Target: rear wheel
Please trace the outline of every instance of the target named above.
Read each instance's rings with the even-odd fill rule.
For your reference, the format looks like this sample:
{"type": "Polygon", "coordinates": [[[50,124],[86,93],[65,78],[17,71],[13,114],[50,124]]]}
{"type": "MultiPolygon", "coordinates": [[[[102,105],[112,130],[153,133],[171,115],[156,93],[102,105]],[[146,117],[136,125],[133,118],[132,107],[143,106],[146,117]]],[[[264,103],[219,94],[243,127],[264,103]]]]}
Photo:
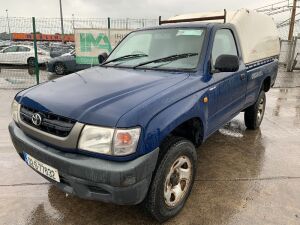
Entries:
{"type": "Polygon", "coordinates": [[[54,72],[58,75],[64,75],[66,71],[64,64],[59,62],[60,63],[56,63],[54,66],[54,72]]]}
{"type": "Polygon", "coordinates": [[[29,57],[31,58],[28,58],[27,62],[28,66],[33,67],[35,66],[35,58],[33,57],[29,57]]]}
{"type": "Polygon", "coordinates": [[[149,192],[144,202],[146,208],[154,218],[161,222],[162,222],[176,215],[183,207],[191,191],[195,177],[197,157],[194,145],[188,140],[181,138],[173,138],[169,141],[160,150],[162,153],[159,158],[157,168],[150,187],[149,192]]]}
{"type": "Polygon", "coordinates": [[[265,110],[266,100],[265,92],[263,91],[261,91],[257,100],[255,104],[249,107],[245,110],[244,119],[246,127],[249,129],[255,130],[255,129],[259,128],[260,125],[263,119],[264,114],[265,110]]]}

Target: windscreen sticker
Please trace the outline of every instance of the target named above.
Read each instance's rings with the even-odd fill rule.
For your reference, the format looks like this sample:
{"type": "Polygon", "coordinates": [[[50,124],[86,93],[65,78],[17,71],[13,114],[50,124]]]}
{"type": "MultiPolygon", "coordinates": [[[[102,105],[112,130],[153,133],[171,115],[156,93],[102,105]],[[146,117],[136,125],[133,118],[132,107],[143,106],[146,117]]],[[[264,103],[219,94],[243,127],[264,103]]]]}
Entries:
{"type": "Polygon", "coordinates": [[[178,30],[177,34],[175,35],[178,36],[185,36],[183,35],[192,36],[201,36],[203,32],[204,31],[199,29],[199,30],[194,29],[192,30],[185,29],[183,30],[178,30]]]}

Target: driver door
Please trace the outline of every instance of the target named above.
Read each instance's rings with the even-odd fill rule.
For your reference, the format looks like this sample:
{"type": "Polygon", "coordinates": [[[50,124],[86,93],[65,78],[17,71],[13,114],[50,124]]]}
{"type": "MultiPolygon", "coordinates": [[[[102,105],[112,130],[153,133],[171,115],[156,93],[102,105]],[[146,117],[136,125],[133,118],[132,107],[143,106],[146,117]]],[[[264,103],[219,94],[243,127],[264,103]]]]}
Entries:
{"type": "Polygon", "coordinates": [[[218,72],[214,70],[214,66],[217,58],[221,55],[234,55],[240,57],[235,39],[233,33],[230,29],[218,29],[215,34],[213,45],[211,53],[211,57],[212,79],[214,80],[214,84],[209,90],[209,95],[214,96],[214,101],[209,104],[213,104],[208,108],[213,109],[209,113],[209,131],[213,132],[221,126],[227,122],[242,109],[245,103],[247,81],[246,76],[246,69],[241,59],[240,64],[238,71],[234,72],[218,72]]]}
{"type": "Polygon", "coordinates": [[[31,49],[29,47],[23,46],[19,46],[17,52],[18,50],[18,54],[16,56],[16,61],[21,64],[27,64],[27,60],[28,58],[33,56],[32,52],[31,54],[31,49]]]}

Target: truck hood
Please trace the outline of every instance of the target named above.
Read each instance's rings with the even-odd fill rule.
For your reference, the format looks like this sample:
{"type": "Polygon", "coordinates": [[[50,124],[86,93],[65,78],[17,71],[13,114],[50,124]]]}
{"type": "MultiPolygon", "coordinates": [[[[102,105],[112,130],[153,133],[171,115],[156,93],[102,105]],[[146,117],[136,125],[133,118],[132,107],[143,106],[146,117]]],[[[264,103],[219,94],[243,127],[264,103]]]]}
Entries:
{"type": "Polygon", "coordinates": [[[117,123],[120,117],[130,110],[153,96],[170,87],[175,85],[188,77],[187,73],[164,72],[160,71],[123,69],[111,68],[95,67],[83,71],[59,78],[23,91],[18,94],[16,98],[18,102],[25,106],[30,107],[43,112],[48,112],[76,120],[83,123],[114,127],[117,123]]]}

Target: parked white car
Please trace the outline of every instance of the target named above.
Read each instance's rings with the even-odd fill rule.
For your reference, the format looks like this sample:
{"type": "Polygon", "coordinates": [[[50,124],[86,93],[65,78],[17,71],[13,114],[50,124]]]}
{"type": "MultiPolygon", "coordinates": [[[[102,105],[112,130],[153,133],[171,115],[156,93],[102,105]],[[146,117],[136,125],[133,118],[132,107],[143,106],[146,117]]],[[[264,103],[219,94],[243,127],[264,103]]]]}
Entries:
{"type": "MultiPolygon", "coordinates": [[[[35,65],[34,64],[34,58],[35,58],[34,54],[34,50],[33,46],[23,45],[12,45],[10,46],[5,48],[0,51],[0,63],[5,64],[19,64],[23,65],[27,64],[31,66],[35,65]]],[[[38,49],[38,62],[41,63],[45,63],[49,61],[51,57],[49,53],[41,49],[38,49]]]]}

